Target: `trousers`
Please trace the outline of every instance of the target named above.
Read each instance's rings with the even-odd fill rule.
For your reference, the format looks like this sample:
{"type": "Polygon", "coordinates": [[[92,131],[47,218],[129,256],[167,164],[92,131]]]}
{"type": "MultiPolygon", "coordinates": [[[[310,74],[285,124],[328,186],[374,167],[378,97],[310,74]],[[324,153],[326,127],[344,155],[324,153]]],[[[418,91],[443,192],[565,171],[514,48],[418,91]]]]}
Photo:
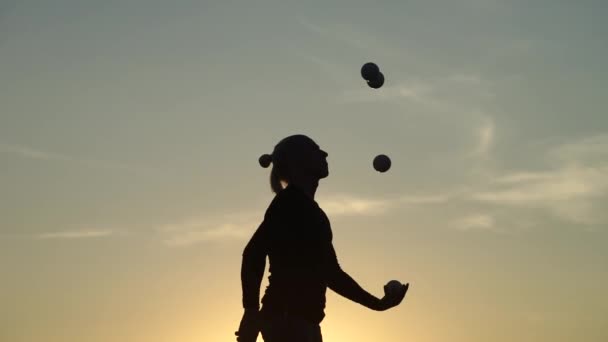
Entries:
{"type": "Polygon", "coordinates": [[[322,336],[320,326],[295,316],[285,315],[276,315],[268,317],[263,317],[261,324],[261,332],[264,342],[322,342],[322,336]]]}

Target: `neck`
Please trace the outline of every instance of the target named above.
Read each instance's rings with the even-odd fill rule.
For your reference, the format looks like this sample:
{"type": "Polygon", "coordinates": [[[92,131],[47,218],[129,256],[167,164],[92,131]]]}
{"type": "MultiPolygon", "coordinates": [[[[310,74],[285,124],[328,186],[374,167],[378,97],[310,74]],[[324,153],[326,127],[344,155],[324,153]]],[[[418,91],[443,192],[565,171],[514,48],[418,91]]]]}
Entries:
{"type": "Polygon", "coordinates": [[[290,183],[294,185],[300,189],[309,197],[314,200],[314,197],[319,183],[318,179],[292,179],[290,183]]]}

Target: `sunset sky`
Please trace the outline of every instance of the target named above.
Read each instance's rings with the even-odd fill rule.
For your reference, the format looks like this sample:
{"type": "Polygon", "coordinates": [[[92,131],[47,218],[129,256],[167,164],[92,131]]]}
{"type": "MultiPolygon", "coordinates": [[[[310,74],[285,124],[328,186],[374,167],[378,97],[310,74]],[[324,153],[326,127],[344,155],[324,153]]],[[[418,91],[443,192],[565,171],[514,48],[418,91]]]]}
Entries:
{"type": "Polygon", "coordinates": [[[374,312],[328,291],[326,317],[321,326],[325,342],[539,342],[608,342],[608,23],[608,2],[601,0],[410,0],[406,1],[184,0],[0,0],[0,342],[230,342],[242,315],[240,273],[241,253],[273,197],[268,181],[269,169],[262,169],[256,160],[284,137],[299,133],[308,135],[329,153],[330,176],[320,182],[316,200],[329,216],[341,267],[371,293],[381,297],[383,284],[394,278],[411,285],[402,305],[385,312],[374,312]],[[367,87],[359,74],[362,63],[376,61],[387,79],[378,91],[367,87]],[[372,158],[381,153],[391,156],[392,169],[384,175],[373,170],[372,158]]]}

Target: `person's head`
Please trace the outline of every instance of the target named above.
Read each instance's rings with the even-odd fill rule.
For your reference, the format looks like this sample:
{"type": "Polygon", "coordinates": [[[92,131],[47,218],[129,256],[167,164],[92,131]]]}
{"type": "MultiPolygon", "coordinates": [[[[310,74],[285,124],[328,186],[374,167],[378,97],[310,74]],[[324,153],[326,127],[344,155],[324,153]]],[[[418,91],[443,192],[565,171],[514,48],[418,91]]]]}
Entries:
{"type": "Polygon", "coordinates": [[[271,161],[273,166],[270,176],[270,184],[273,192],[277,193],[283,189],[283,183],[289,183],[296,180],[301,181],[317,181],[328,176],[328,164],[326,158],[329,155],[324,151],[310,138],[301,134],[289,136],[281,140],[274,148],[272,155],[263,155],[260,159],[260,164],[264,167],[268,167],[271,161]]]}

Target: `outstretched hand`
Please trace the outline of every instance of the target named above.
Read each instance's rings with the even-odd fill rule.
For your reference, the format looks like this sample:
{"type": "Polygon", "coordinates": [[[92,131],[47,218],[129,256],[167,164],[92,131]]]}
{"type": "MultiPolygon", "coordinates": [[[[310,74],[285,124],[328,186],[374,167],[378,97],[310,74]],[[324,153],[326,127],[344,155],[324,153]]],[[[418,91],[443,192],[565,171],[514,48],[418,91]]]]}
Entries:
{"type": "Polygon", "coordinates": [[[256,310],[245,310],[239,326],[239,330],[234,333],[237,337],[237,342],[256,342],[260,329],[260,321],[259,312],[256,310]]]}
{"type": "Polygon", "coordinates": [[[380,301],[380,310],[382,311],[387,310],[400,304],[404,298],[406,294],[409,287],[409,283],[405,284],[402,284],[401,288],[397,290],[391,290],[388,284],[384,286],[384,291],[385,295],[380,301]]]}

